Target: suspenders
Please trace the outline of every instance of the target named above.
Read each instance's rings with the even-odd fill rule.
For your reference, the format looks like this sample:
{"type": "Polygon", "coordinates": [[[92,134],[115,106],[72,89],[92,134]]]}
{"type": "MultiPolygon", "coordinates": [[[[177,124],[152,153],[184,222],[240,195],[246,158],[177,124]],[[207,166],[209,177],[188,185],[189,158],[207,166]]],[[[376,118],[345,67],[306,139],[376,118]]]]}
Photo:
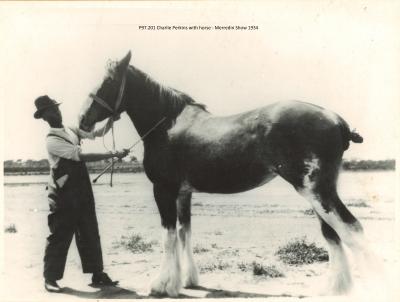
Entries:
{"type": "MultiPolygon", "coordinates": [[[[47,137],[56,137],[61,139],[73,145],[75,145],[74,143],[67,139],[63,137],[53,133],[49,133],[48,135],[47,133],[47,137]]],[[[79,143],[78,141],[78,145],[81,145],[81,140],[79,136],[80,135],[77,135],[79,143]]]]}
{"type": "Polygon", "coordinates": [[[61,136],[51,133],[46,136],[48,137],[52,137],[50,136],[55,137],[56,137],[61,139],[73,145],[74,145],[71,141],[61,136]]]}

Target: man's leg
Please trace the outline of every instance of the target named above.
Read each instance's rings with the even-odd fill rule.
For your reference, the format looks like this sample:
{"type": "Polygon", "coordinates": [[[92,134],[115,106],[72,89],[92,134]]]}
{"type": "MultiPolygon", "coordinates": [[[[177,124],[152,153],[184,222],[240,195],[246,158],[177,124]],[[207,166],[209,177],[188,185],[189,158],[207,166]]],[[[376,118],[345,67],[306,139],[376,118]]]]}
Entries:
{"type": "Polygon", "coordinates": [[[96,215],[94,210],[84,210],[84,213],[81,214],[78,222],[78,226],[76,230],[75,235],[76,242],[81,259],[83,272],[86,273],[94,273],[103,271],[103,262],[101,245],[96,215]]]}
{"type": "Polygon", "coordinates": [[[60,280],[63,276],[69,247],[74,233],[74,221],[73,217],[70,213],[57,210],[48,215],[48,223],[51,234],[47,238],[47,242],[45,250],[44,263],[44,277],[46,280],[53,281],[60,280]]]}

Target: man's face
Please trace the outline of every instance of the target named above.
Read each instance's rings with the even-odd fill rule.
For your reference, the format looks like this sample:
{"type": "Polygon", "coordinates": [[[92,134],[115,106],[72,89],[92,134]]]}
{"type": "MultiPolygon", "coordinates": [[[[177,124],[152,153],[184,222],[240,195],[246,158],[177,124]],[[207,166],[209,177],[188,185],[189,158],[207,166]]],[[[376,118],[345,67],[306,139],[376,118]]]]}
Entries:
{"type": "Polygon", "coordinates": [[[62,117],[61,112],[59,108],[59,106],[52,106],[48,108],[42,113],[42,118],[46,121],[50,123],[57,124],[62,124],[62,117]]]}

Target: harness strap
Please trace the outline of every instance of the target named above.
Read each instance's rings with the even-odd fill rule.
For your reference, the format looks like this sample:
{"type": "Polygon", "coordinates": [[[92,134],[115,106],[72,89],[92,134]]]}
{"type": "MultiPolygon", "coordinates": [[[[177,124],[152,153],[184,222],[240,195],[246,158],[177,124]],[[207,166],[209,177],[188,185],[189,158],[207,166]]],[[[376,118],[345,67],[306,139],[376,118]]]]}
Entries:
{"type": "Polygon", "coordinates": [[[114,110],[114,114],[117,114],[117,112],[121,104],[123,95],[125,89],[126,79],[126,71],[125,73],[122,80],[118,96],[115,106],[114,110]]]}
{"type": "Polygon", "coordinates": [[[122,102],[122,99],[125,88],[126,80],[126,73],[125,73],[122,79],[121,85],[120,87],[114,109],[101,98],[96,95],[92,93],[89,94],[90,97],[99,104],[109,111],[113,116],[117,115],[118,110],[122,102]]]}
{"type": "Polygon", "coordinates": [[[46,137],[52,137],[50,136],[55,137],[56,137],[61,139],[73,145],[76,145],[69,140],[61,136],[51,133],[50,133],[46,135],[48,136],[46,137]]]}
{"type": "Polygon", "coordinates": [[[105,108],[113,114],[114,114],[114,110],[102,99],[96,95],[92,93],[90,93],[90,97],[105,108]]]}

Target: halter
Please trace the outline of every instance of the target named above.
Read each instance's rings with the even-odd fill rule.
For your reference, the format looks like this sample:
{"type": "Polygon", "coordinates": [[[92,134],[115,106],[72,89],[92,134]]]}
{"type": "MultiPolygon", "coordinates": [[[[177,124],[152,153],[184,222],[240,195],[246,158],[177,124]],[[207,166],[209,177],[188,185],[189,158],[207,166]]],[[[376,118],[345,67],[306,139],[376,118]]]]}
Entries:
{"type": "Polygon", "coordinates": [[[111,113],[113,118],[116,116],[117,116],[118,110],[121,104],[126,82],[126,73],[124,73],[118,95],[115,105],[114,109],[103,100],[103,99],[92,93],[89,94],[90,97],[96,102],[111,113]]]}

